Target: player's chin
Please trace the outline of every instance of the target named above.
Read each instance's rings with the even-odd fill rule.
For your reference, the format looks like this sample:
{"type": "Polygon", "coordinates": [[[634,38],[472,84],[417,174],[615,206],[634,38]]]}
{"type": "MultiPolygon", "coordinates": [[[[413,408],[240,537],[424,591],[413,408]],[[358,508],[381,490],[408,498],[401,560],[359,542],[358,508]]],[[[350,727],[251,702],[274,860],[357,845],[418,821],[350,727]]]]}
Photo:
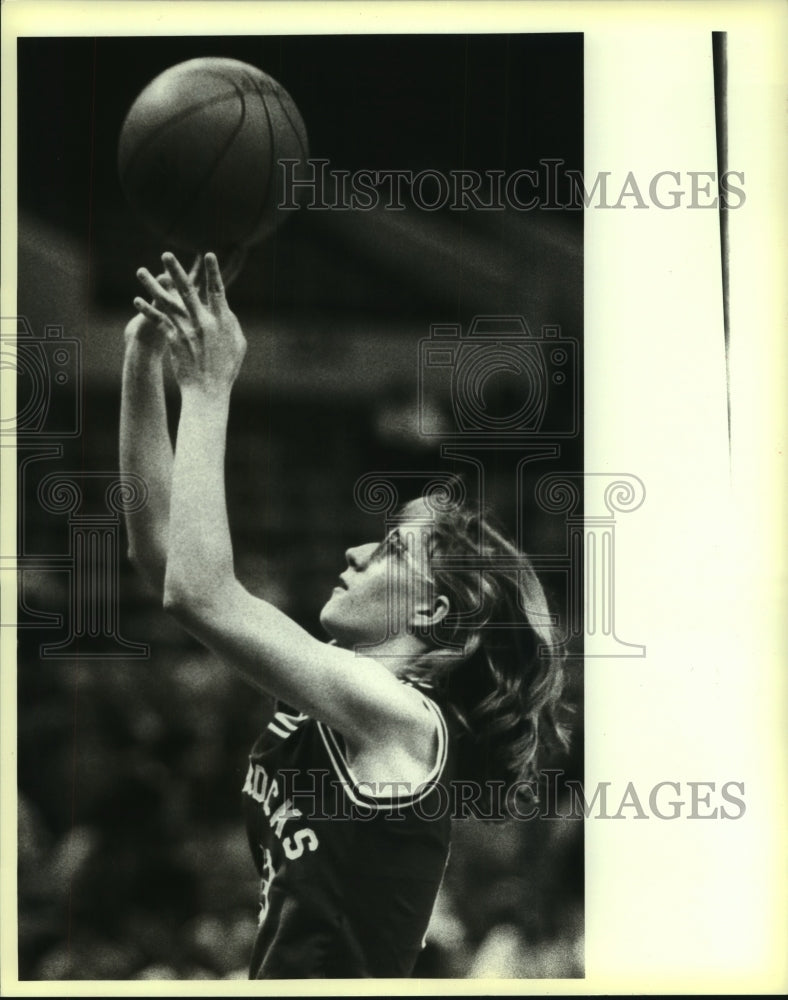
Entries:
{"type": "Polygon", "coordinates": [[[319,620],[322,627],[329,635],[333,640],[338,638],[337,632],[340,631],[337,614],[335,594],[332,594],[324,605],[319,614],[319,620]]]}
{"type": "Polygon", "coordinates": [[[328,600],[319,614],[319,620],[322,627],[334,644],[342,648],[351,649],[358,640],[356,633],[348,619],[347,615],[342,615],[341,600],[341,595],[335,592],[328,600]]]}

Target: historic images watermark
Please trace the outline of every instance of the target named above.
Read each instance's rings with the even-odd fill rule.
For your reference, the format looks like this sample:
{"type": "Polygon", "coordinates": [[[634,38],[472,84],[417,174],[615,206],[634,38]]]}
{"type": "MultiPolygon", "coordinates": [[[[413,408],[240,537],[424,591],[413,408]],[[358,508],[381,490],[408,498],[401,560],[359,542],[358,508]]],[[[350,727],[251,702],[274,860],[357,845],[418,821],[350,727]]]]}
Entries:
{"type": "Polygon", "coordinates": [[[47,326],[41,334],[33,330],[25,317],[2,318],[1,368],[16,373],[17,413],[1,422],[0,446],[17,449],[17,554],[0,553],[0,571],[18,574],[18,620],[2,624],[19,629],[41,629],[51,631],[53,640],[39,645],[41,659],[124,659],[149,657],[149,645],[123,639],[120,624],[121,519],[125,510],[139,510],[147,503],[147,486],[140,477],[113,471],[90,471],[83,469],[45,470],[64,456],[64,441],[81,437],[83,426],[82,342],[65,336],[61,326],[47,326]],[[30,598],[27,577],[42,573],[58,573],[67,580],[68,606],[64,613],[43,612],[30,598]],[[64,545],[56,552],[42,543],[30,526],[33,500],[49,516],[62,519],[64,545]]]}
{"type": "Polygon", "coordinates": [[[579,780],[566,779],[561,769],[545,769],[534,779],[507,784],[502,781],[477,782],[470,780],[430,781],[414,786],[404,781],[361,781],[350,787],[328,769],[282,770],[278,779],[269,776],[263,763],[250,762],[242,791],[264,807],[281,830],[288,820],[324,821],[329,820],[364,821],[380,816],[391,822],[404,819],[406,807],[428,821],[444,817],[492,821],[575,820],[739,820],[746,814],[745,783],[739,780],[661,780],[648,786],[630,781],[623,785],[603,780],[586,789],[579,780]]]}
{"type": "MultiPolygon", "coordinates": [[[[386,531],[401,530],[401,506],[416,495],[424,499],[423,511],[417,518],[426,537],[435,518],[467,501],[469,492],[474,502],[485,507],[488,479],[502,452],[508,453],[513,469],[508,491],[514,516],[514,540],[517,550],[525,551],[524,511],[530,506],[548,514],[563,514],[565,526],[564,551],[528,557],[535,572],[561,574],[566,590],[566,620],[546,623],[558,626],[560,652],[570,657],[644,657],[646,646],[620,638],[615,619],[615,528],[617,515],[637,510],[645,499],[645,486],[636,475],[573,471],[547,473],[538,478],[528,495],[524,470],[534,462],[560,459],[562,442],[580,435],[581,344],[550,324],[533,333],[522,316],[476,316],[464,330],[458,324],[434,324],[419,345],[418,382],[418,415],[421,435],[440,441],[440,457],[467,464],[471,485],[451,471],[371,472],[356,481],[355,502],[362,511],[384,516],[386,531]],[[491,409],[488,387],[503,375],[515,385],[504,405],[491,409]],[[435,401],[440,397],[449,399],[450,421],[435,401]],[[593,650],[583,646],[589,636],[594,636],[593,650]]],[[[517,560],[486,554],[481,547],[478,557],[440,561],[443,571],[477,570],[480,588],[485,568],[520,572],[517,560]]],[[[401,573],[426,576],[429,567],[411,564],[393,566],[387,640],[399,627],[401,594],[416,589],[399,587],[401,573]]],[[[525,627],[522,622],[496,622],[495,627],[525,627]]]]}
{"type": "Polygon", "coordinates": [[[609,209],[613,210],[654,208],[659,210],[737,208],[746,204],[745,173],[737,170],[661,170],[644,177],[629,171],[624,175],[602,170],[590,177],[575,169],[568,169],[561,158],[541,158],[535,166],[507,172],[503,170],[371,169],[347,170],[332,168],[329,159],[311,158],[306,160],[284,159],[278,160],[283,192],[278,208],[285,211],[304,210],[370,211],[381,208],[391,211],[404,211],[409,205],[421,211],[507,211],[609,209]]]}

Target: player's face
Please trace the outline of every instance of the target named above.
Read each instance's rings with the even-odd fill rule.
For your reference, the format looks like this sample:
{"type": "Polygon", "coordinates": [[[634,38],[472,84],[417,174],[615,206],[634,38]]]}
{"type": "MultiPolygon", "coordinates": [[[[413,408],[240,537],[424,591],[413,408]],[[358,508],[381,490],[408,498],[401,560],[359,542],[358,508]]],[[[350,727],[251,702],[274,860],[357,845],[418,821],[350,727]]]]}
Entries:
{"type": "Polygon", "coordinates": [[[339,645],[348,648],[377,642],[412,631],[421,610],[428,599],[429,575],[423,526],[415,524],[403,524],[388,533],[381,543],[369,543],[348,549],[345,555],[348,564],[320,615],[321,624],[339,645]]]}

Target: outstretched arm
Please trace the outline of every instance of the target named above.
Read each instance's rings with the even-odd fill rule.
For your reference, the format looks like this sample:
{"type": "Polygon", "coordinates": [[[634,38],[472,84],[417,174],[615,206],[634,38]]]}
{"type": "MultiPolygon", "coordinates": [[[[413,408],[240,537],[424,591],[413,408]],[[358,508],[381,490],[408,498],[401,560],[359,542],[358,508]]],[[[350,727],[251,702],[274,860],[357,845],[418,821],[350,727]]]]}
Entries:
{"type": "Polygon", "coordinates": [[[163,592],[168,530],[173,453],[167,426],[163,377],[163,359],[166,347],[166,336],[160,325],[140,314],[129,322],[125,331],[126,348],[123,367],[120,424],[120,472],[137,474],[145,481],[148,491],[147,504],[139,511],[126,513],[129,559],[160,598],[163,592]]]}
{"type": "MultiPolygon", "coordinates": [[[[145,300],[137,297],[134,304],[139,313],[126,325],[120,420],[120,471],[136,474],[144,480],[148,490],[148,501],[141,510],[127,513],[125,518],[128,538],[128,554],[132,563],[160,599],[163,595],[169,527],[170,498],[173,463],[173,451],[168,429],[164,388],[163,362],[167,349],[167,323],[157,311],[144,313],[145,300]]],[[[156,305],[184,312],[184,307],[169,275],[165,273],[154,278],[146,268],[139,268],[137,275],[149,299],[156,305]]],[[[243,254],[239,251],[230,258],[228,282],[234,278],[243,262],[243,254]]],[[[189,280],[195,281],[202,265],[202,258],[198,255],[190,271],[189,280]]]]}
{"type": "Polygon", "coordinates": [[[416,691],[401,683],[381,664],[319,641],[270,604],[249,594],[236,578],[226,508],[224,473],[226,427],[231,389],[245,353],[245,341],[237,320],[228,307],[215,256],[205,255],[206,301],[202,300],[175,258],[165,254],[163,260],[182,302],[182,310],[165,297],[160,310],[146,302],[137,304],[144,316],[167,328],[175,375],[181,390],[182,401],[173,472],[168,553],[164,593],[165,607],[195,636],[241,673],[255,687],[324,722],[342,733],[353,746],[390,746],[420,758],[430,743],[434,722],[416,691]]]}

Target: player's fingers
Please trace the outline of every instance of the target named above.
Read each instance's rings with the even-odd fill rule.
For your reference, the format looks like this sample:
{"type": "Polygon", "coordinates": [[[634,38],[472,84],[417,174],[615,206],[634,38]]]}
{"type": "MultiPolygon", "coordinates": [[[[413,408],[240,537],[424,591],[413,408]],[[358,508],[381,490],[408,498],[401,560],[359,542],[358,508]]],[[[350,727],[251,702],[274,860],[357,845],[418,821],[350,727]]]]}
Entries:
{"type": "Polygon", "coordinates": [[[204,260],[202,254],[197,254],[189,270],[188,277],[197,290],[201,302],[205,302],[206,298],[204,260]]]}
{"type": "Polygon", "coordinates": [[[177,354],[179,348],[183,348],[185,343],[185,349],[188,351],[191,342],[187,338],[183,336],[182,332],[177,330],[174,326],[170,326],[166,331],[166,335],[171,351],[177,354]]]}
{"type": "Polygon", "coordinates": [[[167,316],[151,304],[138,295],[133,301],[135,308],[147,319],[159,327],[168,331],[176,329],[168,316],[167,316]]]}
{"type": "Polygon", "coordinates": [[[167,252],[162,255],[162,261],[183,301],[187,311],[194,322],[198,324],[201,304],[197,290],[180,263],[172,253],[167,252]]]}
{"type": "MultiPolygon", "coordinates": [[[[170,305],[172,310],[182,317],[187,317],[188,314],[179,295],[175,289],[173,282],[169,274],[165,272],[156,276],[156,279],[162,287],[172,293],[169,300],[170,305]]],[[[154,298],[154,304],[158,306],[161,304],[157,298],[154,298]]]]}
{"type": "Polygon", "coordinates": [[[188,315],[180,296],[175,287],[172,279],[166,271],[156,276],[156,279],[163,288],[172,293],[171,300],[177,307],[180,313],[184,316],[188,315]]]}
{"type": "Polygon", "coordinates": [[[188,276],[189,280],[196,284],[200,276],[203,259],[203,254],[197,254],[190,268],[188,276]]]}
{"type": "Polygon", "coordinates": [[[221,306],[225,301],[225,291],[221,272],[216,255],[212,253],[208,253],[205,257],[206,288],[209,306],[221,306]]]}
{"type": "Polygon", "coordinates": [[[179,298],[171,293],[172,281],[167,274],[166,281],[162,281],[161,277],[154,278],[146,268],[140,268],[137,272],[137,277],[150,298],[154,300],[159,306],[172,313],[185,315],[185,310],[179,298]]]}

